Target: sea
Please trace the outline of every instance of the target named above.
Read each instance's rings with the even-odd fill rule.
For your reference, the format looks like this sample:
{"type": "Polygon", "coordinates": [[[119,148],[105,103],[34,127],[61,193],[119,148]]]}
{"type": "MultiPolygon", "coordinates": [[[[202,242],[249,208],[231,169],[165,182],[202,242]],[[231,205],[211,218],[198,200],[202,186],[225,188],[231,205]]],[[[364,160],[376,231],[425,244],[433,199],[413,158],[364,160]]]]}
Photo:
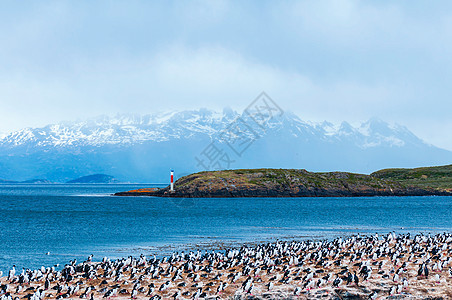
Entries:
{"type": "Polygon", "coordinates": [[[209,250],[221,251],[226,248],[281,240],[330,239],[341,236],[395,233],[412,233],[433,234],[443,232],[452,232],[452,197],[363,197],[343,198],[193,198],[125,197],[111,196],[116,192],[159,185],[112,184],[2,184],[0,188],[0,268],[4,273],[14,265],[17,269],[55,266],[60,269],[71,260],[84,261],[91,253],[98,262],[105,256],[112,259],[143,254],[148,257],[168,255],[174,251],[209,250]]]}

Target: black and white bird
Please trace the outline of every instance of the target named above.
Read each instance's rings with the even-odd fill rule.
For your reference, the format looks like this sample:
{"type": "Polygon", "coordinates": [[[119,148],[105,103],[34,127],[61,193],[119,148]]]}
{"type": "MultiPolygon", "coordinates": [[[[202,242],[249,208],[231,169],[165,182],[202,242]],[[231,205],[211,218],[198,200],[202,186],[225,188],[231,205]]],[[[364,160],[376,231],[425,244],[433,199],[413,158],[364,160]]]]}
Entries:
{"type": "Polygon", "coordinates": [[[170,285],[170,281],[167,281],[161,285],[159,289],[159,291],[163,291],[167,289],[170,285]]]}
{"type": "Polygon", "coordinates": [[[174,300],[180,299],[179,298],[181,295],[181,291],[179,290],[177,290],[172,296],[174,300]]]}
{"type": "Polygon", "coordinates": [[[133,289],[131,293],[131,299],[136,299],[138,292],[136,289],[133,289]]]}
{"type": "Polygon", "coordinates": [[[342,281],[342,279],[337,276],[334,280],[332,285],[334,286],[332,287],[339,287],[337,286],[341,285],[342,281]]]}
{"type": "Polygon", "coordinates": [[[357,285],[358,287],[359,282],[359,278],[356,274],[356,272],[354,272],[353,276],[353,280],[356,286],[357,285]]]}
{"type": "Polygon", "coordinates": [[[15,267],[15,265],[13,265],[13,266],[9,271],[8,276],[7,280],[8,278],[8,281],[12,281],[14,277],[16,272],[15,267]]]}
{"type": "Polygon", "coordinates": [[[392,286],[389,292],[389,295],[394,295],[396,292],[396,286],[394,286],[396,285],[392,286]]]}

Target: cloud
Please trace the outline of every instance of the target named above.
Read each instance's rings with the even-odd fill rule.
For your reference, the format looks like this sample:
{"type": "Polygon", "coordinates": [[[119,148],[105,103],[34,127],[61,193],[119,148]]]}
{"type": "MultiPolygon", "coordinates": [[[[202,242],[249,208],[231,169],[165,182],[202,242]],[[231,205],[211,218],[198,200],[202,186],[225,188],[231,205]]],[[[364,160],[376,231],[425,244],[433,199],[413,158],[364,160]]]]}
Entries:
{"type": "MultiPolygon", "coordinates": [[[[192,109],[201,107],[220,108],[228,106],[244,109],[261,91],[265,91],[275,98],[285,109],[296,111],[309,117],[315,116],[330,119],[340,113],[340,120],[348,113],[350,106],[362,111],[370,106],[380,106],[388,96],[384,86],[365,86],[348,82],[340,82],[328,85],[316,83],[301,74],[288,71],[247,59],[239,54],[220,47],[193,49],[181,46],[175,46],[151,57],[132,58],[114,57],[81,63],[80,61],[71,66],[71,71],[58,78],[45,77],[41,78],[35,74],[29,74],[29,78],[17,77],[1,83],[4,97],[17,100],[9,105],[7,111],[14,112],[16,106],[27,107],[14,117],[34,120],[32,115],[45,116],[44,120],[55,120],[62,117],[89,116],[106,113],[127,112],[147,112],[165,109],[192,109]],[[355,104],[361,99],[362,108],[355,104]]],[[[5,110],[4,118],[8,117],[5,110]]]]}
{"type": "Polygon", "coordinates": [[[121,112],[142,113],[171,109],[191,109],[203,107],[218,109],[228,106],[241,110],[262,91],[266,91],[284,109],[294,111],[304,119],[359,122],[374,116],[406,125],[428,141],[452,149],[450,134],[452,130],[449,113],[452,109],[450,88],[452,17],[447,2],[424,4],[417,2],[371,2],[345,0],[341,1],[238,2],[222,1],[205,1],[164,3],[131,1],[126,4],[119,2],[73,3],[60,1],[34,4],[23,8],[15,4],[0,12],[0,36],[2,43],[0,51],[0,131],[4,132],[27,126],[40,126],[60,121],[121,112]]]}

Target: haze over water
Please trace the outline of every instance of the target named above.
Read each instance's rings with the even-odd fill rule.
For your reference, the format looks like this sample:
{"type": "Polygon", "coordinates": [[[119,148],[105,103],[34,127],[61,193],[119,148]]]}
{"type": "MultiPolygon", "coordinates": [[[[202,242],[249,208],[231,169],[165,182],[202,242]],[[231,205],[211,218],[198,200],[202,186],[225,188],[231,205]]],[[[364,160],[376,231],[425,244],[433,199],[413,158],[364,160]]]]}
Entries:
{"type": "Polygon", "coordinates": [[[254,242],[313,238],[320,239],[356,233],[371,234],[376,232],[383,234],[391,231],[435,233],[452,230],[452,220],[449,215],[452,210],[452,197],[368,197],[346,198],[263,198],[177,199],[142,197],[111,197],[112,193],[144,186],[110,184],[106,185],[0,185],[0,242],[0,270],[6,271],[14,264],[19,268],[33,268],[58,264],[63,265],[71,259],[84,260],[90,253],[94,254],[94,260],[101,260],[103,256],[115,258],[131,255],[162,255],[174,250],[205,248],[219,249],[223,244],[236,246],[246,242],[254,242]]]}

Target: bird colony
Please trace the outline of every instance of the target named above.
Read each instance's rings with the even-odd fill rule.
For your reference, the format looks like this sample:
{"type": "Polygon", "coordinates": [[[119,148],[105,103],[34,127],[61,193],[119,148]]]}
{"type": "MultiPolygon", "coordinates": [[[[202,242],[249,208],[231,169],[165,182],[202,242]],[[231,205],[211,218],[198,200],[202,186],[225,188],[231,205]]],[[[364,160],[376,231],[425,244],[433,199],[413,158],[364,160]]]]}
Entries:
{"type": "Polygon", "coordinates": [[[68,298],[75,299],[253,299],[423,299],[452,299],[452,235],[448,233],[433,235],[397,235],[391,233],[384,236],[354,236],[326,241],[300,241],[278,242],[218,251],[179,252],[162,258],[141,256],[136,258],[131,257],[115,260],[104,259],[96,263],[90,255],[86,261],[79,263],[75,260],[60,269],[42,267],[37,270],[24,269],[20,272],[13,268],[0,279],[0,300],[27,299],[31,300],[68,298]]]}

